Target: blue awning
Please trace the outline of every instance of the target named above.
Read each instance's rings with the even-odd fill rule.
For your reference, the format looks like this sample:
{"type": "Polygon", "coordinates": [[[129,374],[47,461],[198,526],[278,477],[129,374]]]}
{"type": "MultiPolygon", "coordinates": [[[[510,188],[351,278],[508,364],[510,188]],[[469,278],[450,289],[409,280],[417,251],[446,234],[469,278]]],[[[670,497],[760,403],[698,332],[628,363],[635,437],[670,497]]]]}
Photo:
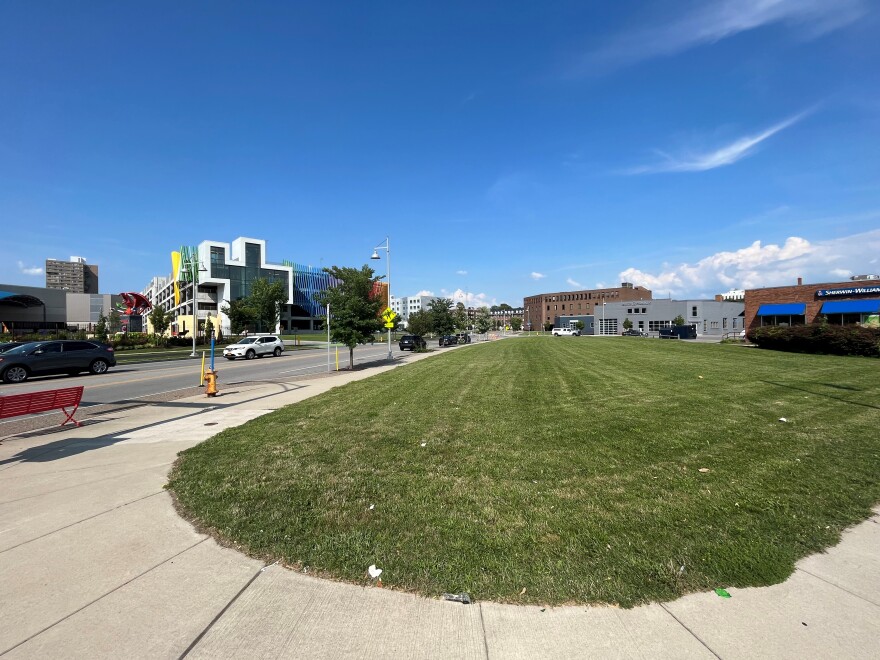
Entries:
{"type": "Polygon", "coordinates": [[[821,309],[822,314],[864,313],[880,313],[880,299],[866,299],[862,300],[830,301],[824,303],[821,309]]]}
{"type": "Polygon", "coordinates": [[[760,306],[756,316],[788,316],[805,315],[806,303],[788,303],[786,304],[765,304],[760,306]]]}

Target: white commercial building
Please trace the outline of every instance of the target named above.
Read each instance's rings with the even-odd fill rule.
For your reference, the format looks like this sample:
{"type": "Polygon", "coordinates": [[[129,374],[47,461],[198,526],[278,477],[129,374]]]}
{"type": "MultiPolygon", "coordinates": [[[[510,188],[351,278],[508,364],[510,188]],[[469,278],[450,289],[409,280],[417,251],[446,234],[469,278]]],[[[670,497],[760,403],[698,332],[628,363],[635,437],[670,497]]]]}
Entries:
{"type": "Polygon", "coordinates": [[[435,296],[424,296],[396,297],[392,295],[391,304],[391,308],[401,318],[404,323],[408,322],[410,315],[416,312],[428,310],[431,302],[439,298],[435,296]]]}

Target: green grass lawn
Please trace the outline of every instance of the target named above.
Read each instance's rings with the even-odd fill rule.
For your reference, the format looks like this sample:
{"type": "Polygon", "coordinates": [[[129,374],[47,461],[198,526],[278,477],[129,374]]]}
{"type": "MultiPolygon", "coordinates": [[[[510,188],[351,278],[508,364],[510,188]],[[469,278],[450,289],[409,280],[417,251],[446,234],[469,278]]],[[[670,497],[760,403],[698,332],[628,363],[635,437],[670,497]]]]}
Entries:
{"type": "Polygon", "coordinates": [[[182,454],[169,483],[185,512],[223,541],[310,573],[363,584],[370,563],[382,568],[384,585],[429,595],[466,590],[478,599],[552,604],[608,602],[629,606],[711,588],[767,585],[785,580],[797,559],[836,543],[843,528],[868,517],[880,494],[880,360],[777,353],[739,346],[618,338],[567,338],[531,337],[465,347],[341,388],[229,430],[182,454]]]}

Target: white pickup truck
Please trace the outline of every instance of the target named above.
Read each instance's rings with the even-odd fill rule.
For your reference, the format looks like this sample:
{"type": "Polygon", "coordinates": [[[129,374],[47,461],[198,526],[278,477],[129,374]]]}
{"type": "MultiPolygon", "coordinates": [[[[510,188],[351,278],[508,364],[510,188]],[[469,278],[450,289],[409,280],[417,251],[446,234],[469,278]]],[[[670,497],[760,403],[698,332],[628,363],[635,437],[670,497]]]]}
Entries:
{"type": "Polygon", "coordinates": [[[553,328],[551,332],[553,336],[580,336],[580,331],[576,329],[570,328],[553,328]]]}

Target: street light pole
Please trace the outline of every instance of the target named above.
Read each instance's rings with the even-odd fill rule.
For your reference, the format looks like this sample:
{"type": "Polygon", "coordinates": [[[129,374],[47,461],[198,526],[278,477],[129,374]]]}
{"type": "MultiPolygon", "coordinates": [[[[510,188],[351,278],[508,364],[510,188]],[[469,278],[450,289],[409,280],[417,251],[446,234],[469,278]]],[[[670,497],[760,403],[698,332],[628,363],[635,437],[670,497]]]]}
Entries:
{"type": "MultiPolygon", "coordinates": [[[[386,279],[388,290],[387,308],[391,311],[391,296],[390,273],[390,237],[386,237],[384,246],[380,244],[381,245],[375,247],[371,259],[376,260],[380,259],[380,255],[378,253],[378,249],[382,248],[386,250],[386,279]]],[[[392,347],[391,343],[392,339],[391,326],[388,329],[388,353],[387,357],[388,361],[393,360],[392,347]]],[[[389,325],[392,321],[388,321],[389,325]]]]}

